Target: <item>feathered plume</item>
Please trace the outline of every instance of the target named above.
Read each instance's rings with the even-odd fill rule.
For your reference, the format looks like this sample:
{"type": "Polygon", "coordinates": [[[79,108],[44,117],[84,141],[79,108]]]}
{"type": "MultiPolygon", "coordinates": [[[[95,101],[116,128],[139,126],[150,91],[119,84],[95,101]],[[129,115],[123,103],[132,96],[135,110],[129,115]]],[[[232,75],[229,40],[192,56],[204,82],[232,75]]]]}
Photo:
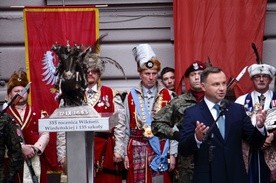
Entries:
{"type": "Polygon", "coordinates": [[[206,67],[212,67],[212,65],[209,55],[208,58],[205,64],[206,64],[206,67]]]}
{"type": "Polygon", "coordinates": [[[103,40],[108,34],[103,34],[105,35],[101,35],[95,42],[91,48],[90,46],[90,52],[98,54],[100,53],[100,47],[103,40]]]}
{"type": "Polygon", "coordinates": [[[100,59],[105,63],[103,64],[109,63],[115,65],[116,68],[120,70],[121,70],[121,71],[123,74],[125,79],[127,79],[126,75],[125,74],[124,70],[120,64],[118,62],[111,58],[107,57],[100,57],[100,59]]]}
{"type": "Polygon", "coordinates": [[[262,64],[262,60],[261,60],[257,49],[255,43],[252,43],[251,45],[253,49],[256,56],[256,60],[257,64],[262,64]]]}
{"type": "Polygon", "coordinates": [[[112,58],[99,56],[100,54],[100,47],[103,40],[107,35],[108,34],[103,34],[105,35],[102,35],[97,39],[93,45],[93,46],[86,48],[89,49],[85,55],[84,60],[84,64],[86,68],[91,67],[95,69],[99,69],[101,73],[102,72],[103,72],[105,68],[105,64],[108,63],[112,64],[123,73],[125,79],[127,79],[123,68],[118,62],[113,59],[112,58]]]}

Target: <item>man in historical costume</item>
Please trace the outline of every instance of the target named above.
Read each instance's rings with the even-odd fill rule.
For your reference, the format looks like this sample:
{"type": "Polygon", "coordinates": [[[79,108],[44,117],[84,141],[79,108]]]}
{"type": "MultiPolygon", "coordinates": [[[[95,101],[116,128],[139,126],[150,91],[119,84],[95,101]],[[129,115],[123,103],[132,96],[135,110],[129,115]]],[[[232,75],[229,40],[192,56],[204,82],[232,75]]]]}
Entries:
{"type": "Polygon", "coordinates": [[[170,141],[167,139],[160,139],[152,134],[150,126],[151,126],[152,117],[163,107],[170,101],[172,97],[168,89],[164,88],[157,80],[161,65],[149,44],[140,44],[132,50],[137,64],[137,68],[141,81],[137,87],[131,89],[131,91],[127,96],[125,101],[126,105],[127,118],[128,124],[126,140],[125,168],[127,169],[127,183],[142,182],[150,183],[153,182],[170,182],[170,178],[169,169],[174,169],[175,163],[175,157],[171,155],[170,164],[171,167],[169,167],[167,157],[168,154],[173,155],[177,153],[177,145],[175,141],[170,141]]]}
{"type": "MultiPolygon", "coordinates": [[[[254,116],[255,112],[261,107],[261,109],[266,110],[276,107],[276,93],[269,89],[269,86],[272,81],[276,71],[275,67],[267,64],[252,64],[248,69],[249,74],[254,87],[254,90],[237,98],[236,103],[243,104],[249,116],[254,116]]],[[[244,144],[244,155],[246,164],[248,167],[248,171],[250,178],[250,183],[267,183],[271,181],[276,181],[276,166],[275,157],[268,156],[271,151],[275,151],[275,146],[276,146],[274,138],[276,134],[276,129],[268,131],[266,140],[264,145],[262,149],[258,149],[250,148],[244,144]]]]}
{"type": "MultiPolygon", "coordinates": [[[[122,179],[123,162],[125,146],[124,143],[126,125],[125,120],[125,109],[120,94],[116,91],[107,86],[103,86],[100,79],[104,71],[105,67],[105,61],[99,55],[95,53],[88,53],[84,58],[83,63],[84,61],[87,83],[88,85],[86,89],[85,96],[85,103],[90,106],[94,108],[98,113],[108,113],[113,114],[117,113],[118,117],[118,121],[115,121],[116,125],[110,132],[96,132],[94,140],[94,161],[95,173],[94,182],[97,183],[106,183],[104,182],[121,183],[122,179]]],[[[59,161],[60,161],[61,165],[65,165],[66,147],[66,142],[64,133],[58,133],[58,141],[57,145],[59,161]]]]}
{"type": "MultiPolygon", "coordinates": [[[[49,141],[49,132],[38,132],[38,119],[44,117],[45,112],[38,109],[35,109],[28,104],[28,91],[13,105],[9,106],[6,111],[9,114],[13,117],[16,123],[21,129],[23,141],[21,145],[23,155],[25,159],[30,159],[32,162],[32,166],[38,179],[42,183],[47,183],[47,161],[44,153],[43,153],[49,141]]],[[[16,95],[23,91],[24,87],[28,84],[27,74],[21,69],[12,74],[8,82],[7,87],[7,94],[10,101],[15,95],[16,95]]],[[[32,181],[28,166],[25,163],[18,182],[27,181],[27,180],[32,181]]]]}
{"type": "Polygon", "coordinates": [[[0,182],[7,183],[13,183],[16,175],[20,171],[23,166],[24,159],[23,158],[21,150],[21,145],[22,139],[20,135],[20,133],[18,133],[18,127],[13,121],[11,117],[5,113],[2,113],[0,117],[0,182]],[[6,158],[5,157],[5,153],[7,147],[7,152],[8,158],[6,158]],[[7,161],[8,162],[5,162],[5,158],[7,161]]]}
{"type": "MultiPolygon", "coordinates": [[[[185,78],[187,78],[190,85],[190,88],[187,93],[181,95],[177,97],[172,100],[163,108],[158,111],[154,117],[151,127],[152,127],[152,131],[154,135],[167,138],[172,139],[179,141],[179,132],[184,115],[184,111],[189,107],[194,105],[200,101],[204,97],[204,93],[201,88],[200,75],[202,71],[206,68],[205,64],[199,61],[194,61],[186,70],[184,74],[185,78]]],[[[178,182],[188,183],[192,181],[194,162],[193,164],[193,157],[191,156],[188,157],[178,156],[178,161],[177,169],[179,173],[178,182]]]]}
{"type": "Polygon", "coordinates": [[[125,120],[125,109],[123,104],[119,93],[109,87],[101,85],[100,78],[104,71],[104,62],[95,54],[87,54],[84,59],[84,64],[86,64],[87,70],[86,70],[88,86],[87,85],[86,94],[87,104],[93,107],[97,112],[102,113],[118,113],[118,121],[116,121],[116,126],[110,132],[102,133],[95,133],[94,146],[94,159],[96,167],[96,176],[94,180],[97,183],[109,182],[116,183],[122,183],[122,174],[124,151],[124,142],[126,125],[125,120]]]}

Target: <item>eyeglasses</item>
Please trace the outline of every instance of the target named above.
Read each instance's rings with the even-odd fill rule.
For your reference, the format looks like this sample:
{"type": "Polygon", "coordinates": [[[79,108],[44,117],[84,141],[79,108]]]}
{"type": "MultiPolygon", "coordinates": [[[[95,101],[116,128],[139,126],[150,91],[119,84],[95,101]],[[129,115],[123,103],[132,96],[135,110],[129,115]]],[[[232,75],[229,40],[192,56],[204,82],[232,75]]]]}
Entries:
{"type": "Polygon", "coordinates": [[[255,75],[251,78],[258,80],[262,80],[260,79],[267,80],[270,78],[270,75],[266,74],[257,74],[259,75],[255,75]]]}
{"type": "Polygon", "coordinates": [[[89,74],[91,73],[92,74],[100,72],[97,70],[87,70],[86,73],[89,74]]]}

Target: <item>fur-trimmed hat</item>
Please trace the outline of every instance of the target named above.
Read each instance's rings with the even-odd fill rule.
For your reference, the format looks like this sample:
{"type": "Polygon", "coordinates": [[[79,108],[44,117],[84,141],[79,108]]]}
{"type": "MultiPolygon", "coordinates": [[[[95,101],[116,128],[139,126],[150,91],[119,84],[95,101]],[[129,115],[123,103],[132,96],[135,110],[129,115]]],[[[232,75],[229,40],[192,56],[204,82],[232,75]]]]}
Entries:
{"type": "Polygon", "coordinates": [[[101,75],[103,73],[105,69],[105,65],[103,61],[101,59],[97,53],[92,53],[90,52],[86,54],[83,60],[83,62],[86,68],[86,70],[91,69],[95,71],[99,71],[101,75]]]}
{"type": "Polygon", "coordinates": [[[149,44],[139,44],[139,45],[133,48],[132,51],[135,58],[135,60],[137,63],[137,71],[140,72],[143,70],[148,69],[155,69],[159,72],[161,67],[161,63],[160,62],[156,57],[156,56],[151,47],[149,44]]]}
{"type": "Polygon", "coordinates": [[[22,86],[24,87],[29,83],[26,72],[21,69],[18,69],[20,70],[14,72],[11,76],[7,84],[7,94],[9,94],[14,87],[18,86],[22,86]]]}
{"type": "Polygon", "coordinates": [[[248,72],[251,78],[255,75],[260,74],[267,74],[271,76],[269,77],[273,78],[275,75],[276,70],[275,67],[272,66],[267,64],[255,64],[251,65],[248,69],[248,72]]]}
{"type": "Polygon", "coordinates": [[[206,68],[206,64],[203,63],[199,61],[194,61],[186,70],[184,75],[186,76],[184,77],[188,77],[191,72],[200,70],[204,70],[206,68]]]}
{"type": "Polygon", "coordinates": [[[125,73],[124,70],[120,64],[115,60],[109,57],[106,57],[100,56],[100,45],[103,39],[103,38],[107,36],[107,34],[105,34],[101,36],[98,38],[92,47],[88,47],[84,52],[85,56],[84,55],[83,62],[85,71],[88,71],[86,70],[91,69],[95,71],[99,71],[100,73],[100,75],[102,75],[105,69],[105,64],[107,63],[112,64],[118,69],[120,69],[126,79],[125,73]]]}

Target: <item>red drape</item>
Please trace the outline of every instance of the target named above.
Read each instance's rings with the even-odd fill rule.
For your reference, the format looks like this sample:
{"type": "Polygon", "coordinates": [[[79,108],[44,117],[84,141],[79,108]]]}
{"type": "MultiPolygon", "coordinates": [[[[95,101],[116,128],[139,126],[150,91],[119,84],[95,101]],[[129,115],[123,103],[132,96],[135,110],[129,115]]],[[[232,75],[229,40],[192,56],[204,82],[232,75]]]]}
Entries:
{"type": "MultiPolygon", "coordinates": [[[[212,65],[222,68],[229,78],[232,77],[236,77],[243,68],[257,62],[253,49],[250,44],[255,43],[260,55],[262,54],[263,40],[264,25],[267,1],[263,0],[256,1],[252,0],[186,0],[174,0],[174,17],[175,39],[175,60],[176,88],[178,93],[181,93],[181,79],[187,67],[195,60],[199,60],[205,62],[210,57],[212,65]]],[[[238,96],[247,92],[252,89],[252,86],[247,72],[235,88],[235,95],[238,96]]],[[[189,86],[186,80],[184,85],[189,86]]]]}
{"type": "MultiPolygon", "coordinates": [[[[51,50],[52,45],[56,43],[63,45],[65,45],[68,40],[71,46],[75,44],[92,45],[98,37],[99,29],[99,10],[93,7],[26,7],[23,12],[24,14],[25,42],[26,68],[30,82],[32,82],[31,87],[31,94],[30,101],[31,105],[47,111],[50,114],[59,106],[55,98],[56,93],[52,92],[54,88],[53,84],[48,84],[42,79],[46,78],[41,74],[45,72],[43,68],[42,61],[46,52],[51,50]]],[[[50,133],[50,141],[47,147],[46,152],[50,158],[52,169],[58,169],[57,161],[54,157],[56,153],[56,133],[50,133]]],[[[57,66],[57,60],[55,60],[53,65],[57,66]]]]}

